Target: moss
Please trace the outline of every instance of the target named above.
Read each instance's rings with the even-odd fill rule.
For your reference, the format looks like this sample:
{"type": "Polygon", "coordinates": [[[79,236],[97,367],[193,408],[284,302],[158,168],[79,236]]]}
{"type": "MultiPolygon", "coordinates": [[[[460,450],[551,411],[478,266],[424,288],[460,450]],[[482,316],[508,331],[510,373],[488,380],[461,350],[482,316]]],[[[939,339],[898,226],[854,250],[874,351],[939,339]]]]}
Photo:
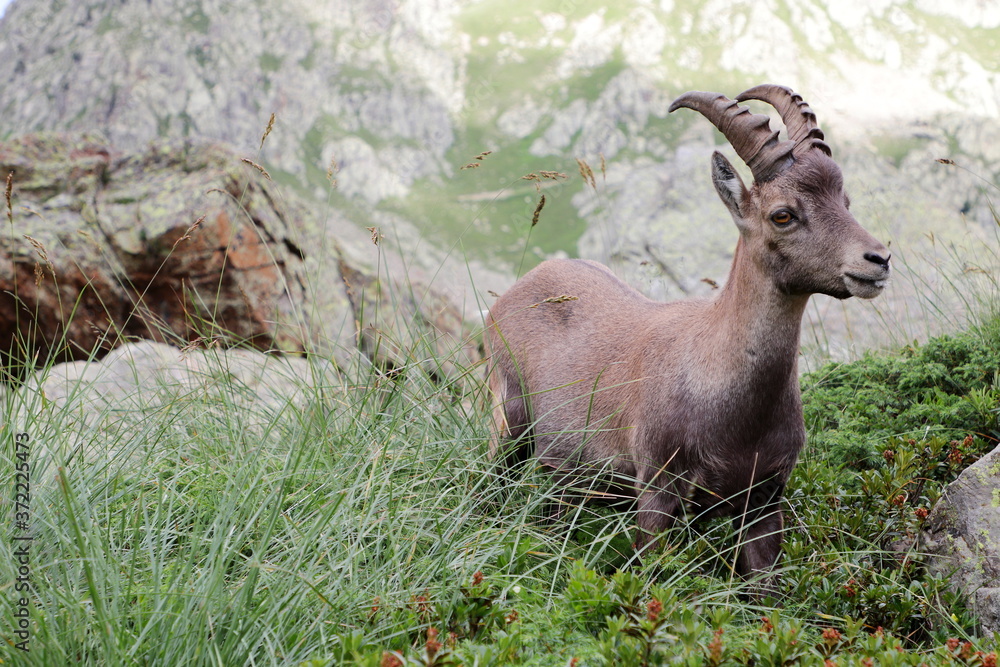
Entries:
{"type": "Polygon", "coordinates": [[[101,17],[96,27],[95,32],[99,36],[115,30],[122,26],[116,21],[112,12],[108,12],[101,17]]]}
{"type": "Polygon", "coordinates": [[[193,7],[190,12],[184,15],[183,20],[183,26],[201,34],[207,34],[210,26],[210,19],[199,4],[193,7]]]}
{"type": "Polygon", "coordinates": [[[205,68],[211,63],[208,50],[202,45],[195,45],[188,49],[189,55],[197,62],[200,67],[205,68]]]}
{"type": "Polygon", "coordinates": [[[262,71],[267,72],[275,72],[279,70],[283,62],[283,58],[270,52],[263,52],[258,59],[259,65],[262,71]]]}
{"type": "Polygon", "coordinates": [[[315,51],[316,53],[315,45],[313,45],[305,56],[298,61],[298,63],[304,70],[309,71],[313,70],[315,66],[316,60],[315,51]]]}
{"type": "Polygon", "coordinates": [[[884,136],[874,138],[873,142],[879,152],[883,155],[892,160],[895,166],[899,167],[903,161],[910,153],[923,147],[928,142],[919,138],[894,135],[882,135],[884,136]]]}
{"type": "Polygon", "coordinates": [[[197,134],[196,129],[196,124],[193,118],[187,113],[182,111],[177,115],[182,124],[181,136],[185,137],[189,137],[197,134]]]}
{"type": "Polygon", "coordinates": [[[157,116],[157,136],[161,138],[167,137],[170,129],[171,121],[171,115],[168,114],[164,116],[157,116]]]}

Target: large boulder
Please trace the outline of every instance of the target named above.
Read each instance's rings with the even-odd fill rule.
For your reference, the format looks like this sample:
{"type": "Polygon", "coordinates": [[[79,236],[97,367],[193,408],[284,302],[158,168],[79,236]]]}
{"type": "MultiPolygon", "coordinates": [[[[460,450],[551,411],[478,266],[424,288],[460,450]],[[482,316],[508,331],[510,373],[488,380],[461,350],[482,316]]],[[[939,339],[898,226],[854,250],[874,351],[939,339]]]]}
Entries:
{"type": "Polygon", "coordinates": [[[931,556],[928,567],[932,572],[949,577],[955,590],[965,592],[982,625],[983,631],[990,633],[1000,632],[1000,446],[967,469],[949,486],[930,514],[924,536],[924,547],[931,556]]]}
{"type": "Polygon", "coordinates": [[[390,273],[376,261],[380,250],[370,244],[372,262],[354,244],[346,247],[287,188],[277,187],[263,169],[218,144],[204,141],[159,141],[136,153],[121,153],[98,135],[47,134],[28,135],[0,144],[0,175],[13,174],[9,233],[0,236],[0,354],[16,366],[34,357],[74,361],[104,354],[130,339],[148,339],[182,346],[199,341],[300,353],[318,352],[346,362],[361,336],[364,351],[378,363],[398,367],[406,363],[418,341],[430,340],[435,353],[446,355],[462,348],[464,313],[437,291],[390,273]],[[395,345],[368,345],[375,330],[395,345]]]}
{"type": "MultiPolygon", "coordinates": [[[[329,360],[317,357],[304,358],[245,349],[228,349],[217,344],[183,349],[152,341],[139,341],[120,346],[98,361],[75,361],[54,365],[28,377],[18,389],[0,387],[0,411],[7,411],[18,428],[30,433],[34,442],[39,444],[33,478],[43,485],[52,484],[60,466],[72,465],[75,469],[143,464],[164,432],[187,428],[187,418],[193,413],[212,416],[224,437],[240,436],[240,445],[248,448],[248,455],[280,438],[283,430],[274,426],[282,415],[301,414],[306,410],[325,409],[325,399],[348,391],[344,378],[329,360]]],[[[331,412],[325,419],[338,419],[331,412]]]]}
{"type": "Polygon", "coordinates": [[[132,337],[174,342],[225,336],[264,349],[305,350],[309,339],[294,308],[307,297],[302,253],[294,239],[293,226],[301,212],[288,205],[278,208],[274,186],[221,147],[210,143],[159,142],[136,154],[122,154],[95,135],[29,135],[0,146],[0,174],[13,173],[13,233],[0,239],[0,344],[5,350],[25,342],[45,356],[51,351],[68,358],[83,358],[96,346],[112,347],[132,337]]]}
{"type": "Polygon", "coordinates": [[[180,348],[152,341],[131,342],[114,350],[99,361],[77,361],[58,364],[31,377],[18,391],[42,395],[48,410],[76,413],[81,424],[92,424],[95,418],[109,412],[120,414],[132,411],[154,410],[188,394],[203,399],[217,395],[242,408],[252,408],[265,413],[277,412],[290,405],[305,406],[310,392],[323,387],[340,389],[342,379],[329,361],[262,353],[246,349],[229,349],[218,346],[180,348]]]}

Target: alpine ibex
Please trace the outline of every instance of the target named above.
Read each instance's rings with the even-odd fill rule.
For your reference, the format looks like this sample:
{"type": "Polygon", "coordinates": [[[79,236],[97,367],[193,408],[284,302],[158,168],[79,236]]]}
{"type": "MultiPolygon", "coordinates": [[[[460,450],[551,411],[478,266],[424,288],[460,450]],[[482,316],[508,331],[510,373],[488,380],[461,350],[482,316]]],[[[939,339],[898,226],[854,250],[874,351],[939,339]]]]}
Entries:
{"type": "Polygon", "coordinates": [[[712,155],[712,178],[740,233],[727,283],[714,297],[659,303],[646,298],[596,262],[570,259],[543,262],[498,299],[488,315],[486,338],[495,430],[490,452],[515,447],[508,455],[524,457],[531,442],[539,463],[571,478],[608,463],[636,498],[640,548],[670,526],[684,509],[703,516],[733,515],[740,542],[735,568],[743,576],[771,569],[780,552],[782,525],[780,497],[806,437],[797,371],[801,319],[810,294],[871,299],[883,290],[890,275],[890,251],[860,226],[850,212],[841,172],[808,105],[790,89],[762,84],[731,99],[716,93],[688,92],[675,99],[669,111],[684,107],[699,111],[722,132],[755,177],[749,190],[721,152],[712,155]],[[765,115],[753,115],[737,102],[761,99],[779,111],[789,138],[781,142],[765,115]]]}

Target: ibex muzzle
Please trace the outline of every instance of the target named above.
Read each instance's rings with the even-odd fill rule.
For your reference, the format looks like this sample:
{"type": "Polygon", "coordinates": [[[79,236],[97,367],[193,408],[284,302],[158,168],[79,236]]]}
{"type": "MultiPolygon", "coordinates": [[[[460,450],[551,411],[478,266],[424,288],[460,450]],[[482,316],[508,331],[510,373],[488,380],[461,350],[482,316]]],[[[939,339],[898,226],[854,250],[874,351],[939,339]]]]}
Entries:
{"type": "Polygon", "coordinates": [[[705,516],[733,515],[740,542],[735,566],[743,576],[771,569],[780,552],[782,525],[780,497],[805,439],[797,366],[801,319],[810,294],[871,298],[882,292],[890,276],[889,250],[864,230],[851,215],[840,171],[809,107],[788,88],[764,84],[731,99],[716,93],[689,92],[676,99],[670,110],[686,107],[700,112],[725,135],[756,180],[748,189],[727,159],[717,151],[712,158],[712,180],[740,232],[728,281],[713,298],[657,303],[636,292],[600,264],[579,259],[542,262],[496,301],[487,321],[488,381],[494,401],[494,455],[512,439],[524,455],[531,446],[538,461],[568,478],[609,464],[637,498],[640,547],[666,529],[684,510],[705,516]],[[764,115],[754,115],[737,103],[752,98],[775,106],[786,126],[788,138],[781,142],[764,115]]]}

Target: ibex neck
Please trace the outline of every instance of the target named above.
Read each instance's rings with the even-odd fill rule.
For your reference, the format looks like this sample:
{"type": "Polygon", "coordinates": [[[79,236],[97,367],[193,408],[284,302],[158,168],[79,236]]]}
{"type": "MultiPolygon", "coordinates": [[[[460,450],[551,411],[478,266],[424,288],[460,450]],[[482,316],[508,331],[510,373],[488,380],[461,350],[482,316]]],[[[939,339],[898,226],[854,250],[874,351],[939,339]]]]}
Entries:
{"type": "Polygon", "coordinates": [[[809,295],[785,295],[775,285],[767,271],[754,263],[745,249],[742,238],[737,245],[729,278],[714,303],[715,323],[727,342],[727,348],[760,371],[760,366],[773,366],[777,372],[794,369],[798,352],[802,319],[809,295]]]}

